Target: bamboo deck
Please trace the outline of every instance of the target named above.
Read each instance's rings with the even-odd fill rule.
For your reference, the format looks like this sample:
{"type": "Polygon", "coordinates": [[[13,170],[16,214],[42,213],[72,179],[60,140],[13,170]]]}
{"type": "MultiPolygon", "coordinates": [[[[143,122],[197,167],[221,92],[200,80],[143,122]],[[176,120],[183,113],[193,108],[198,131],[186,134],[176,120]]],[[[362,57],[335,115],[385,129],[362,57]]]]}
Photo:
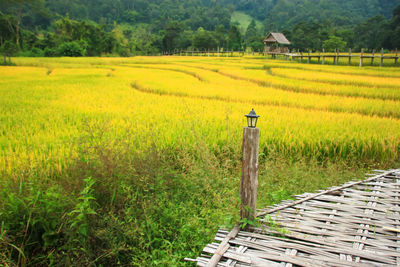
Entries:
{"type": "Polygon", "coordinates": [[[387,171],[376,171],[363,181],[349,183],[313,194],[306,193],[295,197],[298,200],[291,200],[283,202],[278,205],[257,211],[262,225],[258,227],[253,227],[245,231],[236,226],[230,231],[221,228],[216,235],[214,243],[209,244],[205,247],[201,256],[194,260],[198,266],[356,266],[400,266],[400,169],[387,171]]]}

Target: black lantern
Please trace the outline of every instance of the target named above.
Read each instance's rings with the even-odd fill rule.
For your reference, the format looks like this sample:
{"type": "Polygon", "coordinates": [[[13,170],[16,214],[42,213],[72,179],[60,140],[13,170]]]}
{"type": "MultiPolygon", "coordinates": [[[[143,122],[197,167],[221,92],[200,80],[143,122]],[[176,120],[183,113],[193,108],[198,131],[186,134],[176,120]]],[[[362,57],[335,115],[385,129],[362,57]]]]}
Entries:
{"type": "Polygon", "coordinates": [[[255,128],[257,123],[257,121],[260,116],[255,113],[255,112],[253,108],[250,113],[244,116],[247,117],[248,127],[253,128],[255,128]]]}

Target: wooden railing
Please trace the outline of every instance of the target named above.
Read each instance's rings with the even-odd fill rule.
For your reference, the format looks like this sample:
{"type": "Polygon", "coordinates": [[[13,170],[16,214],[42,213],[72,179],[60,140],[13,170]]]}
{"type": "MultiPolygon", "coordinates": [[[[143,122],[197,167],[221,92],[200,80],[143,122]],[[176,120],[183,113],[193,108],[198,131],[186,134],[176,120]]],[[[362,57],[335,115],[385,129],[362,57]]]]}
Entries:
{"type": "Polygon", "coordinates": [[[164,55],[189,56],[218,57],[235,57],[252,56],[263,57],[267,59],[271,58],[273,59],[280,58],[291,61],[297,60],[303,63],[305,59],[307,63],[330,64],[340,65],[338,64],[358,65],[361,67],[365,65],[376,65],[383,66],[385,61],[390,60],[393,65],[398,65],[400,56],[397,50],[385,54],[383,49],[377,54],[374,49],[369,53],[365,53],[363,48],[360,53],[353,53],[351,48],[349,51],[345,52],[337,50],[335,52],[327,53],[325,51],[319,52],[306,52],[294,51],[286,53],[276,52],[265,52],[229,51],[208,50],[204,51],[196,50],[178,50],[161,53],[164,55]],[[344,61],[339,59],[348,59],[344,61]]]}

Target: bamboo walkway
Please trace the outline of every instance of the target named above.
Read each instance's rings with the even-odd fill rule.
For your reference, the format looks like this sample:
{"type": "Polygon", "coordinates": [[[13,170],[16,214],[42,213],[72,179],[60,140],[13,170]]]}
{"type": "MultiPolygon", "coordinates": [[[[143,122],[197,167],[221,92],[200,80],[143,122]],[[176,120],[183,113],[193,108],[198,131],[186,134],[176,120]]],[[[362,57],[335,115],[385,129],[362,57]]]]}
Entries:
{"type": "Polygon", "coordinates": [[[191,261],[195,261],[198,266],[281,266],[289,267],[294,266],[400,266],[400,169],[387,171],[376,171],[372,174],[367,175],[365,180],[357,182],[350,182],[338,187],[334,187],[314,194],[307,193],[294,197],[298,200],[284,201],[278,205],[264,209],[258,211],[258,217],[262,223],[260,227],[252,227],[245,231],[236,226],[230,231],[221,228],[216,235],[214,243],[209,244],[205,247],[201,256],[196,259],[185,259],[191,261]]]}

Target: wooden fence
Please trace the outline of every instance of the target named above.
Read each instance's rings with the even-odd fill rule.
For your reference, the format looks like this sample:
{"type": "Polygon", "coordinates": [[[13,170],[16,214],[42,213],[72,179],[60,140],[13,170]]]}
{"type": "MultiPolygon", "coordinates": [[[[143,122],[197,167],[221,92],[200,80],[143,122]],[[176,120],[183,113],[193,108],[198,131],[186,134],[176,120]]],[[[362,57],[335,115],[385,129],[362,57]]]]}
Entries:
{"type": "Polygon", "coordinates": [[[351,48],[348,52],[341,52],[338,50],[332,53],[326,53],[325,51],[319,52],[306,52],[294,51],[286,53],[272,52],[223,51],[213,50],[199,51],[201,50],[178,50],[161,53],[164,55],[189,56],[218,57],[232,57],[255,56],[269,58],[273,59],[280,58],[290,61],[297,61],[310,63],[344,65],[358,65],[361,67],[367,65],[378,65],[382,67],[385,61],[390,63],[388,64],[399,65],[399,54],[397,49],[389,53],[384,53],[383,49],[378,53],[374,50],[370,53],[365,53],[363,48],[360,53],[353,53],[351,48]]]}

